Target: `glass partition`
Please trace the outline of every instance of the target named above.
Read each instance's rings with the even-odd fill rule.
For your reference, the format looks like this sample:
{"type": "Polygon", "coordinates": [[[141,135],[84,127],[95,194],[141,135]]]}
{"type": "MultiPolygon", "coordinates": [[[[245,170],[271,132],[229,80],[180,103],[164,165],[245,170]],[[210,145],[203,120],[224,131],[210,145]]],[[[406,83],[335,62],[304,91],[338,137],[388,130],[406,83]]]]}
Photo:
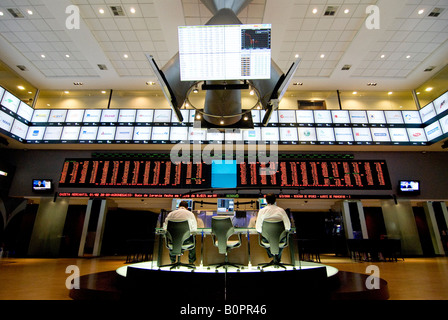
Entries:
{"type": "Polygon", "coordinates": [[[38,98],[35,107],[37,109],[44,109],[48,108],[53,109],[94,109],[99,108],[103,109],[107,108],[110,94],[110,90],[40,90],[38,98]]]}
{"type": "Polygon", "coordinates": [[[421,107],[422,108],[432,101],[439,97],[441,95],[448,90],[448,66],[446,66],[431,79],[427,81],[422,85],[415,90],[421,107]]]}
{"type": "Polygon", "coordinates": [[[279,109],[298,109],[302,110],[319,109],[340,109],[336,90],[330,91],[310,91],[292,90],[288,90],[283,97],[280,103],[279,109]]]}
{"type": "Polygon", "coordinates": [[[15,96],[26,103],[31,106],[33,103],[37,90],[35,87],[21,77],[4,63],[0,60],[0,85],[15,96]]]}
{"type": "Polygon", "coordinates": [[[412,91],[392,91],[388,92],[380,91],[342,91],[340,94],[342,109],[353,110],[416,110],[417,107],[412,94],[412,91]]]}

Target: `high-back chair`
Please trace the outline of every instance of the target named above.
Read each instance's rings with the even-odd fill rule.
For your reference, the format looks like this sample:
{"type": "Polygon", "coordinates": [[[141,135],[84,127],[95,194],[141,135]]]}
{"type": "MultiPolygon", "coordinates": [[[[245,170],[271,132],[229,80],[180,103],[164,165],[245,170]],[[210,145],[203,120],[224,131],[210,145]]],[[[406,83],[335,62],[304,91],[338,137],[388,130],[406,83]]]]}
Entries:
{"type": "Polygon", "coordinates": [[[180,259],[184,251],[189,250],[195,249],[195,236],[192,237],[193,241],[191,242],[184,242],[191,237],[188,220],[173,220],[168,221],[167,225],[167,229],[165,235],[165,241],[166,247],[170,250],[171,254],[177,256],[177,261],[174,263],[161,266],[159,267],[170,267],[170,269],[179,268],[177,267],[184,266],[190,268],[195,268],[195,264],[186,264],[181,262],[180,259]]]}
{"type": "Polygon", "coordinates": [[[218,248],[218,252],[225,255],[225,261],[217,265],[216,268],[223,267],[232,266],[237,268],[241,267],[241,265],[230,263],[228,260],[228,251],[241,246],[241,235],[237,234],[239,240],[229,240],[229,238],[236,232],[232,223],[231,217],[225,216],[212,216],[212,232],[213,244],[218,248]]]}
{"type": "Polygon", "coordinates": [[[259,235],[259,245],[265,248],[269,248],[272,255],[273,255],[273,259],[270,263],[260,264],[263,268],[271,266],[277,267],[281,267],[286,269],[287,264],[281,263],[279,255],[280,251],[280,248],[284,248],[288,246],[289,236],[289,232],[285,228],[283,221],[264,220],[262,226],[262,230],[261,235],[259,235]]]}

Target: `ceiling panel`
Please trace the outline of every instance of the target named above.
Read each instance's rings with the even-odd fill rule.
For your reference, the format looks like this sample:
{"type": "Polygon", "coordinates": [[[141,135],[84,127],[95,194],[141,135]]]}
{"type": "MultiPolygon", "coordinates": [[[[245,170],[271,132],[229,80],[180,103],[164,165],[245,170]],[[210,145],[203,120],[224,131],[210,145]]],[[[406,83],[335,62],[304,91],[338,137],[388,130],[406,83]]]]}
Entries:
{"type": "MultiPolygon", "coordinates": [[[[302,60],[293,80],[305,83],[300,89],[337,89],[343,86],[354,88],[367,78],[378,83],[378,90],[394,85],[403,88],[415,88],[447,64],[448,48],[448,0],[253,0],[237,16],[244,23],[271,23],[273,28],[272,58],[285,73],[299,53],[302,60]],[[373,4],[379,6],[381,17],[381,26],[379,30],[367,30],[365,23],[367,16],[366,7],[373,4]],[[438,17],[427,16],[435,8],[444,9],[438,17]],[[335,7],[334,15],[323,15],[329,6],[335,7]],[[437,66],[433,72],[422,72],[429,65],[437,66]],[[340,70],[345,63],[352,66],[348,72],[340,70]]],[[[1,58],[15,70],[18,63],[26,66],[30,70],[21,74],[37,86],[58,88],[82,79],[89,88],[125,88],[147,89],[146,82],[156,80],[144,53],[151,53],[161,68],[177,51],[177,26],[182,25],[192,25],[205,24],[213,15],[200,0],[3,0],[0,4],[0,39],[4,45],[0,47],[1,58]],[[64,15],[59,12],[69,5],[77,5],[81,14],[81,28],[75,32],[66,28],[64,15]],[[24,18],[13,18],[7,8],[18,8],[23,14],[24,18]],[[124,16],[114,16],[111,6],[121,6],[124,16]],[[108,68],[107,72],[98,70],[97,64],[105,64],[108,68]]]]}

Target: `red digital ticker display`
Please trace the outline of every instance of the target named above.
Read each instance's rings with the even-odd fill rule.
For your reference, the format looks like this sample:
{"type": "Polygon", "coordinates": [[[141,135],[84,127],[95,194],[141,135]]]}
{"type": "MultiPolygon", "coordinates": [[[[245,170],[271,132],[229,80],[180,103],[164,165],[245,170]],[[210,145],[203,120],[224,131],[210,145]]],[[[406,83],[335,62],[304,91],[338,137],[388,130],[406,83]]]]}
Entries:
{"type": "MultiPolygon", "coordinates": [[[[299,161],[290,160],[267,163],[241,161],[237,162],[237,188],[262,188],[266,187],[310,189],[349,190],[391,190],[391,184],[386,163],[382,160],[307,160],[299,161]],[[272,172],[267,171],[268,167],[272,172]]],[[[175,164],[169,160],[137,160],[68,159],[64,162],[59,182],[59,188],[98,188],[121,187],[160,189],[170,188],[194,190],[211,188],[212,166],[203,162],[196,162],[175,164]]]]}

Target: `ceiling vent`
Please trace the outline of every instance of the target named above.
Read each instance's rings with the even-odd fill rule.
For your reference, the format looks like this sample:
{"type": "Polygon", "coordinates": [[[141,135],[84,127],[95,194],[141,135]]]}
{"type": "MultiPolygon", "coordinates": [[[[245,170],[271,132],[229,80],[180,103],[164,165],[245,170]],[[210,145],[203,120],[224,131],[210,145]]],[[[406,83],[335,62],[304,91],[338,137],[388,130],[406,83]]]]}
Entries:
{"type": "Polygon", "coordinates": [[[110,6],[110,8],[114,16],[125,16],[125,14],[122,7],[120,6],[110,6]]]}
{"type": "Polygon", "coordinates": [[[28,71],[27,68],[23,65],[17,65],[17,69],[18,68],[22,71],[28,71]]]}
{"type": "Polygon", "coordinates": [[[24,18],[24,16],[20,10],[16,8],[9,8],[7,9],[10,14],[15,18],[24,18]]]}
{"type": "Polygon", "coordinates": [[[433,66],[431,66],[427,67],[424,71],[425,72],[429,72],[435,69],[437,67],[433,66]]]}
{"type": "Polygon", "coordinates": [[[350,70],[351,66],[352,65],[347,65],[347,64],[343,66],[341,70],[347,71],[345,70],[350,70]]]}
{"type": "Polygon", "coordinates": [[[100,70],[108,70],[107,66],[103,64],[99,64],[97,65],[100,70]]]}
{"type": "Polygon", "coordinates": [[[444,10],[444,8],[435,8],[427,15],[430,17],[438,17],[444,10]]]}
{"type": "Polygon", "coordinates": [[[327,6],[327,7],[324,13],[324,16],[334,16],[338,8],[337,6],[327,6]]]}

